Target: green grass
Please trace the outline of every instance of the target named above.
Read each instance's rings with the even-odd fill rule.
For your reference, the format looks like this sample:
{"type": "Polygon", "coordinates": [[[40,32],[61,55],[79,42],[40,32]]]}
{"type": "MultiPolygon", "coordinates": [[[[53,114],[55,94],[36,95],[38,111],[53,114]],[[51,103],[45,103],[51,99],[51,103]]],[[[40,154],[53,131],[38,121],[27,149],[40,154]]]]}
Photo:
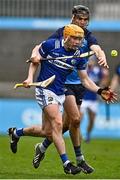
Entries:
{"type": "MultiPolygon", "coordinates": [[[[37,169],[34,169],[32,165],[32,160],[34,152],[34,144],[40,141],[43,141],[40,138],[24,137],[19,141],[18,153],[14,154],[10,151],[9,144],[9,138],[5,136],[0,136],[0,179],[120,179],[120,140],[103,140],[101,139],[97,140],[93,140],[88,144],[87,144],[83,142],[82,147],[86,160],[95,168],[95,172],[93,174],[89,175],[88,175],[81,173],[77,175],[73,176],[74,175],[68,175],[64,174],[60,158],[53,145],[50,146],[48,150],[45,157],[44,161],[41,162],[41,166],[37,169]]],[[[67,152],[68,154],[70,159],[75,162],[75,158],[73,150],[70,139],[66,137],[65,141],[66,141],[67,152]]]]}

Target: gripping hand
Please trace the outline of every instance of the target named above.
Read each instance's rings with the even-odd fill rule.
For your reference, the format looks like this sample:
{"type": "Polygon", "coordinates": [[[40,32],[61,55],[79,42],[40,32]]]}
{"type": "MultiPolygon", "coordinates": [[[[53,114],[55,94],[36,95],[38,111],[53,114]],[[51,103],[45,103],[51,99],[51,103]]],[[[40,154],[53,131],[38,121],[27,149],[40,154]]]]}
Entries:
{"type": "Polygon", "coordinates": [[[97,94],[99,94],[102,98],[104,100],[108,103],[114,103],[114,101],[117,101],[117,94],[113,92],[110,88],[111,87],[104,87],[106,88],[102,88],[98,89],[97,94]]]}

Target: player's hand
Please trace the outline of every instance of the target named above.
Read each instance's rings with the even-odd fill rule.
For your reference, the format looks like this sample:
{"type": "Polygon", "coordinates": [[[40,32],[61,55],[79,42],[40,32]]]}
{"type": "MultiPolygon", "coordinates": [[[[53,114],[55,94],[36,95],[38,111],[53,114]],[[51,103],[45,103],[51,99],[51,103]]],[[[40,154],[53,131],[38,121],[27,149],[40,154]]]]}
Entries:
{"type": "Polygon", "coordinates": [[[29,84],[33,82],[32,80],[28,78],[28,80],[27,78],[24,82],[23,80],[23,86],[26,88],[30,88],[29,84]]]}
{"type": "Polygon", "coordinates": [[[25,62],[29,63],[30,62],[34,64],[34,65],[38,65],[40,62],[40,56],[34,56],[36,57],[32,57],[25,62]]]}
{"type": "Polygon", "coordinates": [[[102,57],[98,57],[98,63],[100,66],[104,66],[105,68],[109,68],[109,65],[107,63],[106,58],[102,57]]]}
{"type": "Polygon", "coordinates": [[[117,94],[113,92],[110,88],[111,87],[104,87],[106,88],[101,89],[103,88],[98,89],[97,93],[101,96],[103,100],[105,100],[108,104],[111,103],[115,103],[113,102],[117,101],[117,94]]]}

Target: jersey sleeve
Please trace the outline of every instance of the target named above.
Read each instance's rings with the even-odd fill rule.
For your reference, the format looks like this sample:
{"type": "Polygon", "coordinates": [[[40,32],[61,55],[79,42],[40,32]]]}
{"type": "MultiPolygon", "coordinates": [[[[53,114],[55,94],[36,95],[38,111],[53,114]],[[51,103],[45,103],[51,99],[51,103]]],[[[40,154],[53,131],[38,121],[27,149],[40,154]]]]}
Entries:
{"type": "Polygon", "coordinates": [[[62,37],[63,37],[63,33],[64,27],[63,27],[61,28],[60,28],[54,33],[50,36],[49,35],[48,39],[56,39],[54,38],[58,39],[62,37]]]}
{"type": "Polygon", "coordinates": [[[88,43],[88,47],[90,47],[92,45],[98,45],[98,42],[96,38],[92,33],[93,32],[91,32],[86,29],[85,32],[85,39],[86,39],[88,43]]]}
{"type": "Polygon", "coordinates": [[[54,44],[55,44],[53,39],[49,40],[43,41],[39,50],[40,55],[44,58],[46,58],[50,51],[54,48],[54,44]]]}

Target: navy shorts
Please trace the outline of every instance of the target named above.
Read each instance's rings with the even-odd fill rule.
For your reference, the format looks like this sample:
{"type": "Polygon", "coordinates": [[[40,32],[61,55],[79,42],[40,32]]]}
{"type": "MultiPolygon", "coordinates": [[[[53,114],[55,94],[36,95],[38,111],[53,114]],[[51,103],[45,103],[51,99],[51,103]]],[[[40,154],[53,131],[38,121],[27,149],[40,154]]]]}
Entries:
{"type": "Polygon", "coordinates": [[[85,87],[81,84],[65,84],[65,96],[71,95],[75,96],[77,105],[81,105],[83,97],[85,93],[85,89],[86,91],[85,87]]]}

